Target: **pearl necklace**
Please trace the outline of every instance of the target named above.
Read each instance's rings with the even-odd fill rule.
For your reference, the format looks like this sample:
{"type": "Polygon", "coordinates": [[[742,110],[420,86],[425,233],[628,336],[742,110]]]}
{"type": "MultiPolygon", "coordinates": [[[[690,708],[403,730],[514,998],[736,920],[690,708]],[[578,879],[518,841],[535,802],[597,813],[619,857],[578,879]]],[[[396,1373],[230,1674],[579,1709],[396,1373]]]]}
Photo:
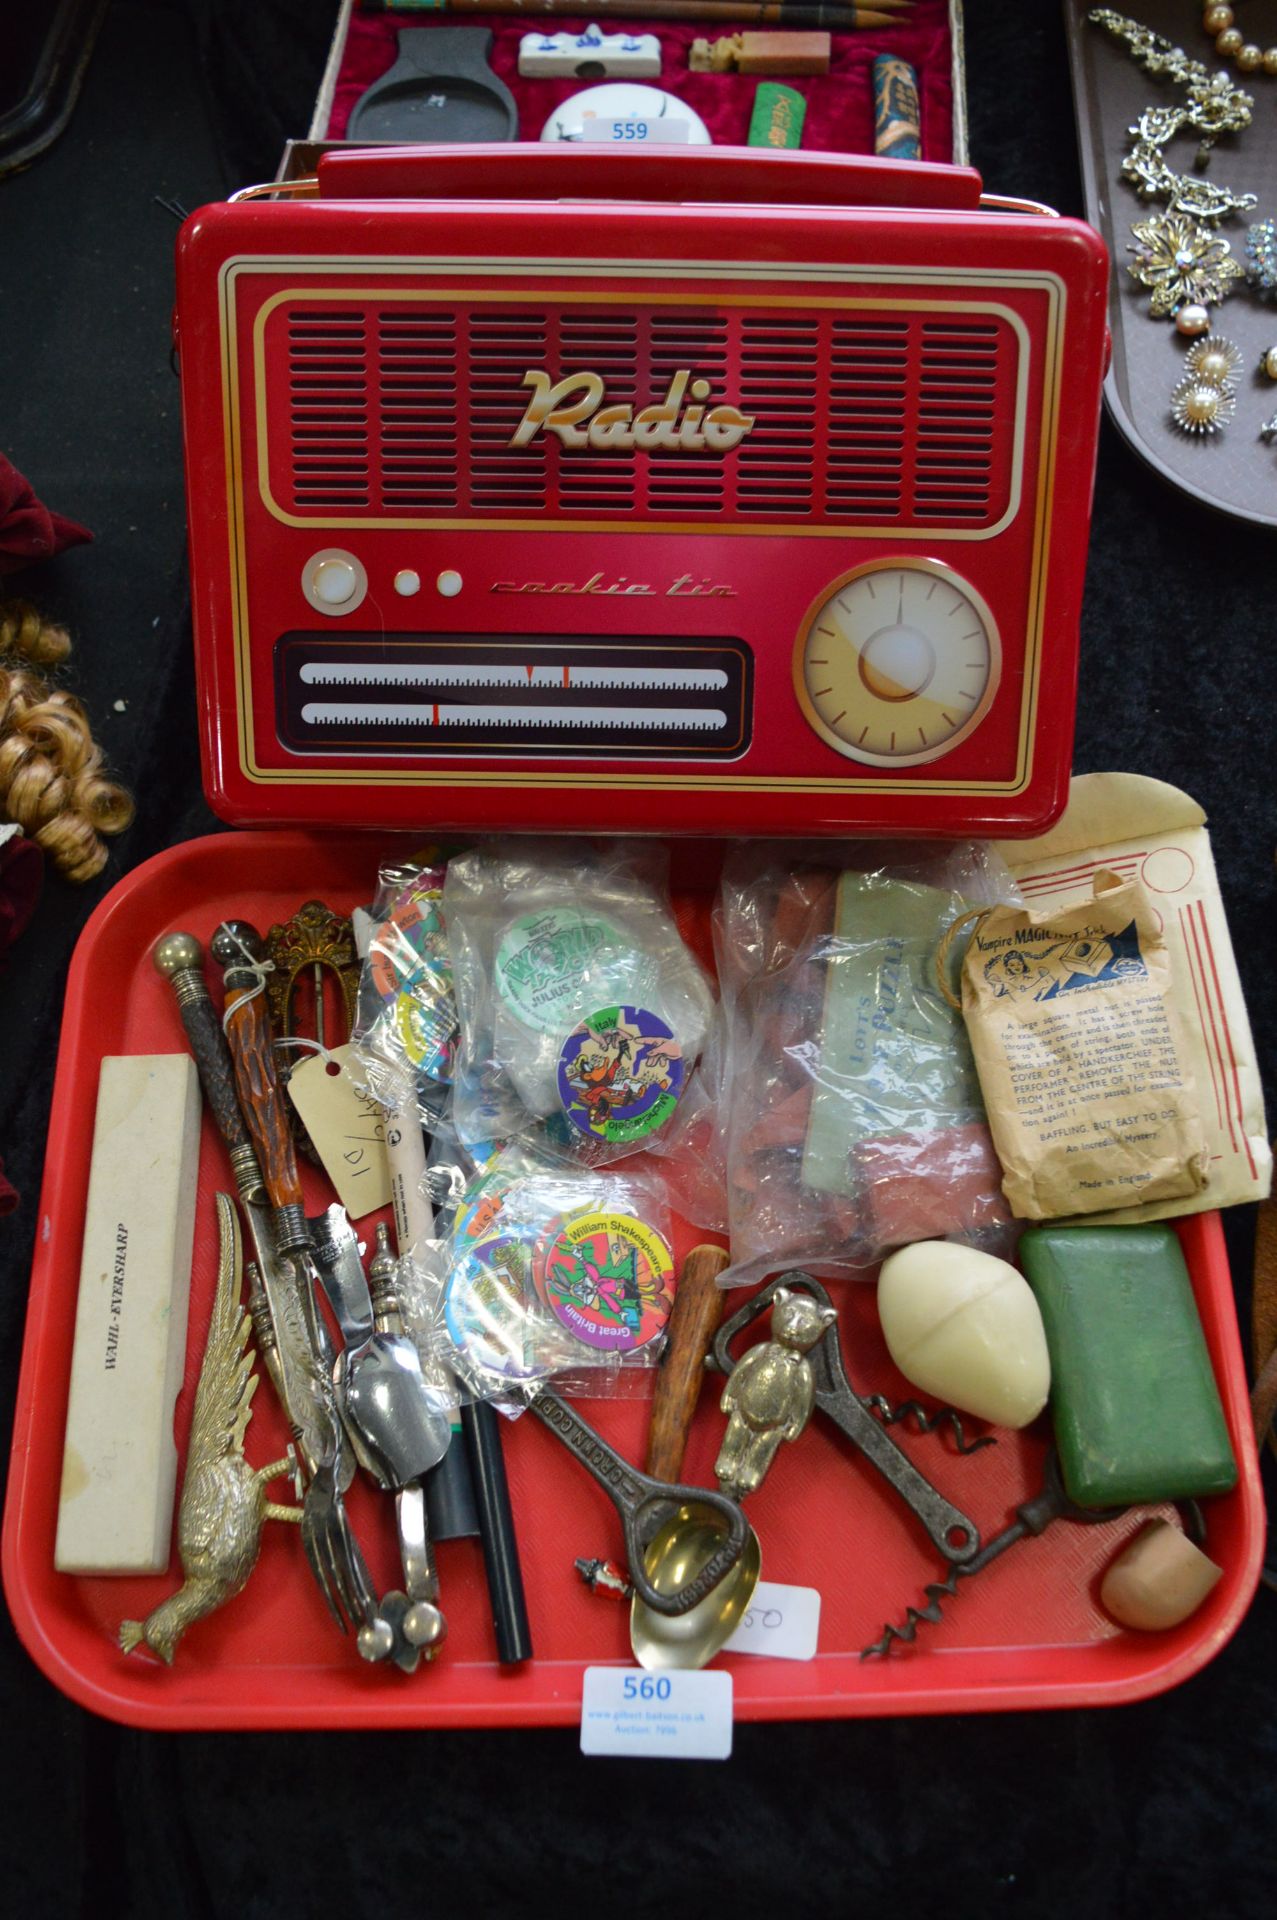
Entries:
{"type": "Polygon", "coordinates": [[[1256,43],[1245,41],[1241,32],[1234,24],[1235,16],[1233,7],[1215,0],[1206,0],[1203,10],[1202,23],[1204,32],[1214,40],[1216,53],[1223,59],[1234,61],[1241,72],[1251,73],[1260,71],[1277,76],[1277,45],[1262,50],[1256,43]]]}

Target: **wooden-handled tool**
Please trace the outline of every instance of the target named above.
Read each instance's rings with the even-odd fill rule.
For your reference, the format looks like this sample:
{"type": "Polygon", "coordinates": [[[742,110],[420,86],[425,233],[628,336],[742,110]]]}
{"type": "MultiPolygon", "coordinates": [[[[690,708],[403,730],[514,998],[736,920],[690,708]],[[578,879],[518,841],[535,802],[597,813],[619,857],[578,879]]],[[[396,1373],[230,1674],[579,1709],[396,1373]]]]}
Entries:
{"type": "Polygon", "coordinates": [[[273,1233],[282,1269],[292,1276],[313,1362],[306,1378],[322,1437],[303,1510],[302,1537],[310,1564],[337,1623],[345,1630],[346,1618],[360,1627],[359,1647],[362,1657],[379,1661],[395,1651],[396,1629],[378,1611],[375,1591],[362,1552],[344,1509],[342,1496],[353,1470],[352,1450],[346,1443],[334,1386],[331,1341],[314,1301],[320,1280],[287,1111],[274,1060],[272,1028],[265,988],[268,966],[260,933],[246,921],[225,921],[218,927],[209,949],[224,972],[226,1032],[241,1110],[252,1139],[272,1209],[273,1233]]]}
{"type": "Polygon", "coordinates": [[[717,1246],[705,1244],[693,1248],[684,1262],[667,1331],[667,1342],[654,1394],[646,1463],[647,1472],[655,1479],[679,1481],[687,1437],[704,1376],[704,1361],[722,1315],[724,1300],[716,1281],[728,1263],[728,1252],[717,1246]]]}
{"type": "Polygon", "coordinates": [[[264,984],[264,945],[257,931],[244,921],[223,922],[211,940],[211,954],[224,969],[226,1025],[241,1110],[250,1133],[272,1206],[276,1211],[276,1236],[281,1252],[309,1246],[309,1235],[303,1209],[303,1193],[283,1093],[275,1066],[270,1019],[264,984]]]}
{"type": "MultiPolygon", "coordinates": [[[[309,1346],[328,1378],[334,1357],[324,1322],[315,1308],[315,1287],[319,1282],[311,1226],[307,1218],[286,1103],[275,1063],[275,1042],[265,987],[265,948],[257,929],[244,920],[224,920],[208,945],[225,978],[225,1023],[236,1092],[271,1206],[271,1231],[279,1255],[296,1263],[298,1294],[309,1346]]],[[[326,1393],[330,1420],[337,1411],[326,1393]]]]}
{"type": "Polygon", "coordinates": [[[152,955],[157,970],[170,981],[211,1113],[226,1144],[239,1198],[257,1258],[248,1271],[258,1273],[257,1292],[249,1297],[261,1358],[288,1418],[307,1474],[312,1475],[329,1427],[326,1397],[313,1348],[311,1324],[296,1276],[287,1262],[281,1262],[265,1185],[254,1145],[238,1103],[234,1065],[218,1013],[212,1003],[202,971],[202,947],[190,932],[171,932],[158,942],[152,955]]]}

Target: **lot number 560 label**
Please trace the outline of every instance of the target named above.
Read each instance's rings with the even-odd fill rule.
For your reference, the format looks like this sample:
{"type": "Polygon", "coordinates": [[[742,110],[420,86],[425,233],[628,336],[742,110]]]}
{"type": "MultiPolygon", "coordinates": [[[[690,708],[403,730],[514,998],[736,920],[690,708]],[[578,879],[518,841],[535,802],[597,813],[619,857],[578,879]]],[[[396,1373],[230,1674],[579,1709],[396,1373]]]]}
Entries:
{"type": "Polygon", "coordinates": [[[585,1754],[698,1759],[726,1759],[732,1750],[733,1679],[729,1671],[676,1671],[657,1673],[611,1667],[591,1667],[584,1674],[580,1747],[585,1754]]]}

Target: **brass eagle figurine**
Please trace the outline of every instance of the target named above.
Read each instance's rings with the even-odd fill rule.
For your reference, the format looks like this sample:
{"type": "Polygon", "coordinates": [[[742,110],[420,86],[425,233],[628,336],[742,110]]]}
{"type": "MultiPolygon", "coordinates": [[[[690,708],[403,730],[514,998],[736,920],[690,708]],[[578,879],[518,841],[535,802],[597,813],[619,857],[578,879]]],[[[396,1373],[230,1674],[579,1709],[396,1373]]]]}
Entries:
{"type": "Polygon", "coordinates": [[[194,1404],[178,1518],[178,1545],[185,1583],[141,1622],[127,1619],[119,1628],[119,1644],[127,1654],[144,1642],[171,1666],[177,1643],[190,1626],[238,1594],[246,1584],[258,1559],[262,1526],[268,1518],[300,1523],[301,1508],[277,1505],[266,1497],[268,1483],[294,1470],[289,1457],[254,1471],[244,1459],[244,1441],[257,1380],[248,1343],[249,1317],[241,1304],[241,1241],[237,1216],[231,1198],[218,1192],[219,1267],[208,1333],[194,1404]]]}

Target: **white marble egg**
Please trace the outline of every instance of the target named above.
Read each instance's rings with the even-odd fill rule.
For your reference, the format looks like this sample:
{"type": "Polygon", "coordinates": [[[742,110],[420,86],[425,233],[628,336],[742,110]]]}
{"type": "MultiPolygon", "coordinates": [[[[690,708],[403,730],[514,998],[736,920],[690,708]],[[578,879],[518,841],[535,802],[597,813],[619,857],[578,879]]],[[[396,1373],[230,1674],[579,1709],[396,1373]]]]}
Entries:
{"type": "Polygon", "coordinates": [[[877,1304],[887,1346],[897,1367],[914,1386],[954,1407],[1004,1427],[1021,1428],[1034,1419],[1046,1405],[1050,1384],[1050,1363],[1041,1313],[1029,1284],[1013,1266],[998,1258],[954,1242],[920,1242],[891,1254],[881,1267],[877,1304]]]}

